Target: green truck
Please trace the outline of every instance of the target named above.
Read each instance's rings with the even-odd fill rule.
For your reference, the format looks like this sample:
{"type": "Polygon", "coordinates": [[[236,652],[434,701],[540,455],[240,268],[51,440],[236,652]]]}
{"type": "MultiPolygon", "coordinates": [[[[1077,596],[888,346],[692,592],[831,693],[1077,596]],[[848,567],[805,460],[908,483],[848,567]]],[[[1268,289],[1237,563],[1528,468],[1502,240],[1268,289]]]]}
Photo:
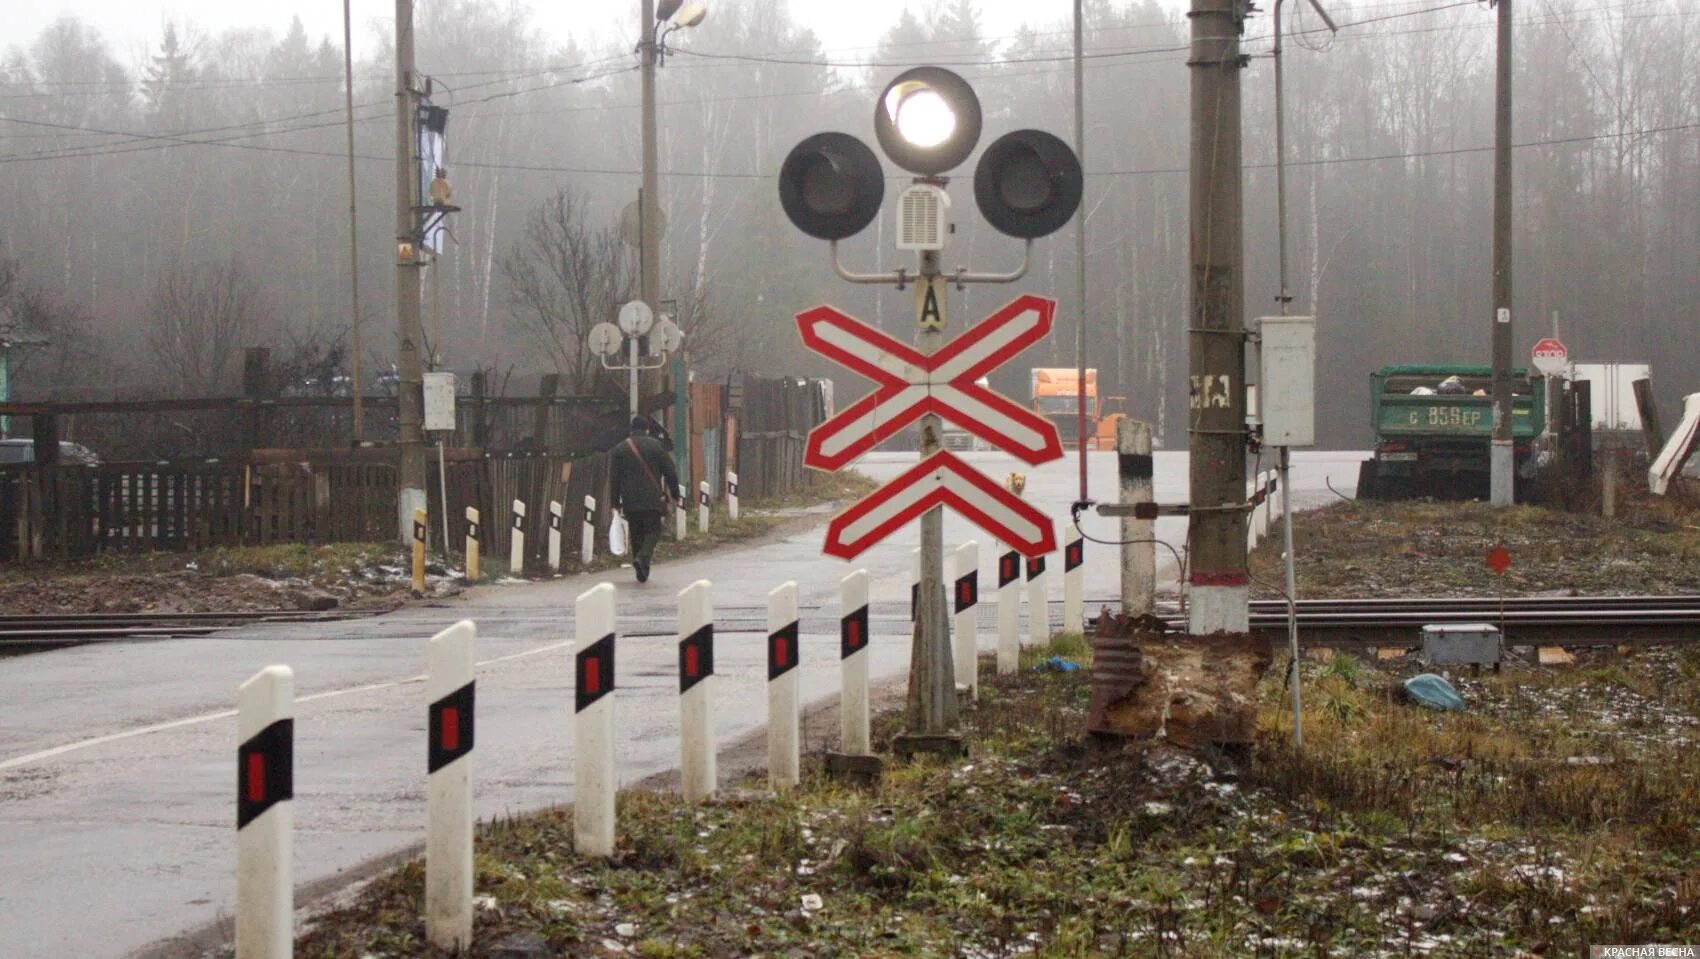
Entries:
{"type": "MultiPolygon", "coordinates": [[[[1371,420],[1376,442],[1374,456],[1360,465],[1359,499],[1398,499],[1427,496],[1442,498],[1486,498],[1489,490],[1489,450],[1492,431],[1491,368],[1483,366],[1439,365],[1389,365],[1371,374],[1371,420]]],[[[1532,442],[1541,434],[1545,420],[1544,390],[1521,368],[1513,372],[1513,435],[1519,473],[1530,454],[1532,442]]]]}

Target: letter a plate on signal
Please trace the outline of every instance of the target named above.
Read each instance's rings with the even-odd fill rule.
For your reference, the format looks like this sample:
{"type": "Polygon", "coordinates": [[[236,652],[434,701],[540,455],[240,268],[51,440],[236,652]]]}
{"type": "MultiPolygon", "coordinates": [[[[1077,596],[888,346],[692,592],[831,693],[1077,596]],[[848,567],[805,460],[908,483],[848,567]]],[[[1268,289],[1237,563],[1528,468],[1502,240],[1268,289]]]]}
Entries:
{"type": "Polygon", "coordinates": [[[1045,337],[1052,327],[1056,301],[1033,295],[1022,295],[929,356],[830,306],[819,306],[796,317],[806,346],[877,383],[875,390],[812,430],[808,440],[804,464],[825,471],[837,471],[930,412],[1034,466],[1063,457],[1060,438],[1055,425],[1012,400],[975,383],[979,379],[1045,337]]]}
{"type": "Polygon", "coordinates": [[[947,450],[934,453],[834,518],[829,526],[824,552],[849,560],[935,506],[947,505],[1025,555],[1041,555],[1056,550],[1055,532],[1050,518],[947,450]]]}

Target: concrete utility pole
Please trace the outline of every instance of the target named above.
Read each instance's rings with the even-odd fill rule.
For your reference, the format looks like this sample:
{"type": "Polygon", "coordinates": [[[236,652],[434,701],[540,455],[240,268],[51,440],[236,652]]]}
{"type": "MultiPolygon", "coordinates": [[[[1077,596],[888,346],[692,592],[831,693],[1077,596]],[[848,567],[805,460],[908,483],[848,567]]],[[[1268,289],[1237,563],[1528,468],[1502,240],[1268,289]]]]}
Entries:
{"type": "Polygon", "coordinates": [[[1512,17],[1510,0],[1497,0],[1498,18],[1494,175],[1493,272],[1494,319],[1492,326],[1492,438],[1490,454],[1490,501],[1495,508],[1513,505],[1515,474],[1513,427],[1513,396],[1511,374],[1513,339],[1512,312],[1512,241],[1511,220],[1512,184],[1511,129],[1512,105],[1512,17]]]}
{"type": "Polygon", "coordinates": [[[363,320],[360,303],[359,256],[355,154],[355,127],[353,93],[354,78],[352,56],[351,0],[344,0],[345,66],[345,104],[350,235],[351,307],[351,363],[353,403],[353,438],[357,445],[365,440],[364,425],[363,382],[361,366],[363,346],[361,325],[363,320]]]}
{"type": "MultiPolygon", "coordinates": [[[[1082,203],[1075,214],[1077,321],[1076,339],[1077,359],[1077,419],[1079,501],[1088,500],[1086,331],[1087,319],[1087,279],[1086,204],[1082,203]]],[[[1086,155],[1085,139],[1084,44],[1084,0],[1074,0],[1074,133],[1076,154],[1083,162],[1086,155]]]]}
{"type": "MultiPolygon", "coordinates": [[[[943,506],[935,506],[922,515],[920,593],[912,646],[907,705],[909,738],[920,740],[954,737],[960,720],[950,629],[951,606],[944,578],[943,506]]],[[[949,286],[937,282],[941,272],[939,250],[921,252],[916,345],[922,354],[933,355],[944,342],[943,322],[928,322],[928,290],[937,290],[941,300],[949,286]]],[[[942,449],[942,420],[931,412],[920,420],[922,460],[942,449]]],[[[949,316],[939,302],[940,320],[949,316]]]]}
{"type": "Polygon", "coordinates": [[[1239,39],[1245,13],[1244,0],[1192,0],[1191,89],[1190,234],[1191,289],[1189,418],[1190,484],[1189,560],[1191,589],[1189,634],[1247,631],[1249,584],[1244,522],[1246,511],[1245,340],[1243,305],[1240,71],[1244,66],[1239,39]]]}
{"type": "MultiPolygon", "coordinates": [[[[640,0],[641,99],[642,103],[642,180],[640,198],[640,298],[656,316],[660,316],[660,237],[662,222],[659,202],[656,85],[658,51],[655,0],[640,0]]],[[[641,386],[659,386],[659,372],[632,375],[641,386]]]]}
{"type": "Polygon", "coordinates": [[[426,508],[426,469],[423,439],[423,387],[420,345],[422,340],[420,270],[416,221],[418,174],[415,157],[413,0],[396,0],[396,183],[398,410],[400,464],[398,507],[398,530],[403,543],[411,541],[413,510],[426,508]]]}

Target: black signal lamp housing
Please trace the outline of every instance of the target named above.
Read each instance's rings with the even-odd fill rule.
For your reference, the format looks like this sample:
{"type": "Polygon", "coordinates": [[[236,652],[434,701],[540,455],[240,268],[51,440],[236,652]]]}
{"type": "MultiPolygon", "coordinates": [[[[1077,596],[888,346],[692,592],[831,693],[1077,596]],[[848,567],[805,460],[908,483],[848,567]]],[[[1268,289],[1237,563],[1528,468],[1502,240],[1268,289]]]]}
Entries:
{"type": "Polygon", "coordinates": [[[866,228],[878,216],[884,193],[884,175],[879,161],[870,147],[853,136],[840,132],[821,132],[805,138],[788,154],[781,168],[779,179],[780,200],[787,217],[802,232],[817,239],[836,240],[847,238],[866,228]]]}
{"type": "Polygon", "coordinates": [[[874,123],[877,140],[882,150],[898,167],[923,176],[941,175],[963,163],[973,151],[982,133],[982,110],[972,86],[956,73],[938,67],[922,66],[900,73],[885,89],[876,104],[874,123]]]}
{"type": "Polygon", "coordinates": [[[1083,174],[1080,162],[1073,150],[1058,137],[1040,130],[1019,130],[1000,137],[981,156],[974,177],[975,198],[982,215],[995,229],[1014,238],[1033,239],[1051,234],[1069,222],[1079,207],[1083,194],[1083,174]]]}

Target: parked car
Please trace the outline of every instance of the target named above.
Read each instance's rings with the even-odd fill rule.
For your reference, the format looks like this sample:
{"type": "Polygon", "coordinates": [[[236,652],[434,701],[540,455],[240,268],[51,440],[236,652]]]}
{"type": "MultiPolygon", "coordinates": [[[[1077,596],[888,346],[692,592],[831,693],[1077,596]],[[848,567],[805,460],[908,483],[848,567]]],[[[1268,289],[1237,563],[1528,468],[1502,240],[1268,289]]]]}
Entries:
{"type": "MultiPolygon", "coordinates": [[[[35,448],[33,439],[13,438],[15,439],[0,439],[0,465],[26,464],[35,462],[35,448]]],[[[100,459],[95,453],[86,447],[73,442],[61,441],[59,445],[60,451],[60,462],[68,465],[95,466],[100,464],[100,459]]]]}

